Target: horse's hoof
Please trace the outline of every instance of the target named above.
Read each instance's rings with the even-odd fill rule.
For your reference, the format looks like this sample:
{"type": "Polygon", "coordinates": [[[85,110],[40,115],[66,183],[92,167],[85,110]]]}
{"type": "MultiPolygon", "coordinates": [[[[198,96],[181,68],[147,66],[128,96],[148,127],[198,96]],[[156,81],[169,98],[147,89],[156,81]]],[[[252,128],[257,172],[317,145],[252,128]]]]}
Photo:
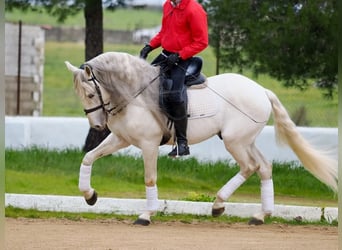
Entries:
{"type": "Polygon", "coordinates": [[[134,223],[134,225],[138,225],[147,226],[150,224],[150,221],[148,220],[138,218],[134,223]]]}
{"type": "Polygon", "coordinates": [[[222,208],[212,209],[212,215],[213,217],[217,217],[221,216],[224,212],[225,211],[225,207],[220,207],[222,208]]]}
{"type": "Polygon", "coordinates": [[[94,189],[94,192],[91,198],[90,199],[86,199],[87,204],[91,206],[93,206],[97,201],[97,193],[94,189]]]}
{"type": "Polygon", "coordinates": [[[249,222],[247,223],[250,225],[260,225],[264,224],[264,221],[260,219],[254,218],[255,217],[251,218],[249,222]]]}

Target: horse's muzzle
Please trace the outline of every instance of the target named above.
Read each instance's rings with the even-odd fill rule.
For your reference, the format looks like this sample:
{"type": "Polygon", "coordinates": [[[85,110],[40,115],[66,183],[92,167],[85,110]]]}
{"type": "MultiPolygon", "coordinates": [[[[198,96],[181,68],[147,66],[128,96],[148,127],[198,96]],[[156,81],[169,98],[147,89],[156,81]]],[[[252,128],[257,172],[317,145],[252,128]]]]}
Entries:
{"type": "Polygon", "coordinates": [[[99,131],[103,131],[106,127],[107,126],[99,125],[95,125],[93,126],[92,126],[95,130],[99,131]]]}

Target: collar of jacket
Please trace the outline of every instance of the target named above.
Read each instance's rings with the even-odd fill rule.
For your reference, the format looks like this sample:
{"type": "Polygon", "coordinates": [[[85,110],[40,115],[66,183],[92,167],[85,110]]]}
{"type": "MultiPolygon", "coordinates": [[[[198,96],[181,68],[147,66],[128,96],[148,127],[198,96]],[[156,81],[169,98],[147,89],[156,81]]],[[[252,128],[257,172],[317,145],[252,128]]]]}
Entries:
{"type": "Polygon", "coordinates": [[[169,0],[170,5],[174,8],[177,9],[185,9],[189,2],[192,1],[194,0],[181,0],[179,4],[177,6],[173,6],[172,2],[170,1],[172,0],[169,0]]]}

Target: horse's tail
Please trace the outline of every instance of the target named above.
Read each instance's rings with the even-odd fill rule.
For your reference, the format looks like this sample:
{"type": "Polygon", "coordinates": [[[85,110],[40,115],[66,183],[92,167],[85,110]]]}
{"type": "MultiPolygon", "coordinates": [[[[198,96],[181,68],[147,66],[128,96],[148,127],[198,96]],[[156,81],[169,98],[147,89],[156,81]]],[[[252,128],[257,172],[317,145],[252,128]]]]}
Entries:
{"type": "Polygon", "coordinates": [[[274,118],[274,124],[277,142],[282,144],[286,144],[291,147],[291,148],[297,156],[306,169],[310,172],[317,178],[321,181],[326,184],[330,187],[335,191],[337,191],[338,167],[337,161],[328,156],[325,152],[320,151],[314,148],[299,132],[294,123],[289,116],[285,108],[280,101],[276,95],[270,90],[266,90],[266,93],[270,101],[272,106],[272,110],[274,118]]]}

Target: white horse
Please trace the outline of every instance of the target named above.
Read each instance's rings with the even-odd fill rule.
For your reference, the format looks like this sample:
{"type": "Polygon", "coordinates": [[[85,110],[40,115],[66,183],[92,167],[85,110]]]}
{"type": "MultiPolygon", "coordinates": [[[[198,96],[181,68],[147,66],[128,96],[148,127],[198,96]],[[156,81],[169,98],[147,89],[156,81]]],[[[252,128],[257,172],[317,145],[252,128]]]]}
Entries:
{"type": "MultiPolygon", "coordinates": [[[[220,216],[224,211],[225,207],[224,203],[245,180],[256,172],[261,180],[261,210],[253,215],[250,223],[257,224],[263,224],[265,216],[270,216],[274,209],[274,191],[272,177],[272,164],[266,160],[255,144],[256,138],[267,123],[272,112],[278,141],[290,146],[304,166],[309,171],[316,177],[334,190],[337,190],[337,161],[311,146],[298,131],[295,125],[291,120],[286,110],[274,93],[251,80],[239,74],[222,74],[207,78],[206,88],[187,90],[189,102],[188,108],[189,118],[187,132],[189,144],[198,143],[211,137],[217,135],[223,140],[226,149],[234,158],[240,167],[240,172],[227,182],[218,192],[212,207],[212,216],[220,216]]],[[[139,216],[135,224],[150,225],[151,217],[158,211],[157,168],[158,149],[161,144],[174,144],[173,129],[169,124],[168,119],[159,107],[159,82],[160,68],[149,64],[144,60],[126,53],[114,52],[106,52],[85,63],[82,69],[76,67],[65,61],[67,68],[73,73],[75,90],[80,99],[92,127],[101,130],[107,125],[112,133],[96,148],[85,154],[80,167],[79,180],[79,188],[89,205],[94,205],[97,199],[97,194],[90,184],[91,172],[94,161],[103,156],[111,154],[120,149],[133,145],[141,149],[144,165],[144,176],[146,191],[146,211],[139,216]]]]}

